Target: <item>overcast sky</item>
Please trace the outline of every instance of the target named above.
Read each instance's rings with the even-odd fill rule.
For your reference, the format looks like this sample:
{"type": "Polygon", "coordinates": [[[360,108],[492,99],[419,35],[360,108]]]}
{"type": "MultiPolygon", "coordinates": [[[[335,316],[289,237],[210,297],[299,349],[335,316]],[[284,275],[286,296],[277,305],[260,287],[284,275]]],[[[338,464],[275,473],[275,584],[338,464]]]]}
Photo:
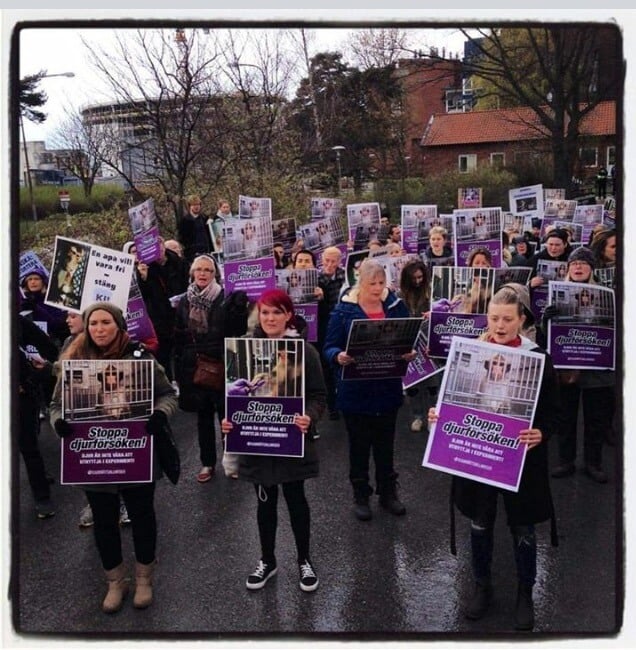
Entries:
{"type": "MultiPolygon", "coordinates": [[[[113,41],[113,29],[87,28],[82,29],[72,28],[54,29],[30,28],[20,30],[20,77],[43,70],[50,74],[73,72],[74,78],[58,77],[43,79],[40,86],[49,96],[44,110],[49,116],[44,124],[38,125],[25,121],[26,140],[50,140],[63,118],[66,107],[79,108],[83,106],[110,100],[106,90],[86,60],[86,49],[82,42],[82,38],[97,46],[103,46],[113,41]]],[[[439,29],[435,30],[416,30],[419,36],[416,46],[424,48],[428,46],[446,47],[447,51],[462,54],[464,37],[456,30],[439,29]]],[[[316,38],[312,47],[313,52],[341,49],[352,30],[334,29],[316,30],[316,38]]]]}

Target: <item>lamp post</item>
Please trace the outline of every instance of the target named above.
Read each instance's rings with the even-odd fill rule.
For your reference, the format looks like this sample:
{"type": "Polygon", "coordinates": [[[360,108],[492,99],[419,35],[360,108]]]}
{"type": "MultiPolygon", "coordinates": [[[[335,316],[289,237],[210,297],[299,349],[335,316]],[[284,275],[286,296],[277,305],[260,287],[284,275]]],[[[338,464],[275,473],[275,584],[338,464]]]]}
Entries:
{"type": "MultiPolygon", "coordinates": [[[[24,121],[22,111],[20,111],[20,123],[25,161],[27,184],[29,192],[32,214],[34,222],[37,222],[37,210],[35,204],[28,155],[28,151],[24,128],[24,121]]],[[[66,77],[70,78],[75,76],[75,72],[66,72],[62,73],[46,74],[40,77],[40,81],[45,78],[60,77],[66,77]]]]}
{"type": "Polygon", "coordinates": [[[337,145],[330,148],[336,152],[336,157],[338,173],[338,184],[337,189],[336,196],[340,196],[341,182],[341,178],[342,174],[341,169],[341,152],[347,148],[341,145],[337,145]]]}

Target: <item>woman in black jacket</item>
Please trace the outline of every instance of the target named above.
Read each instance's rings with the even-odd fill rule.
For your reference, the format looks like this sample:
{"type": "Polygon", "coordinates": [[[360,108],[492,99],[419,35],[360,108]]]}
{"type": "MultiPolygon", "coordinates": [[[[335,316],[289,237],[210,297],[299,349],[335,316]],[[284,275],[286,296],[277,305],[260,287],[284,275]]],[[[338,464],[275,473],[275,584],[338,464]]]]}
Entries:
{"type": "Polygon", "coordinates": [[[234,292],[226,301],[223,289],[217,282],[218,272],[214,259],[207,255],[199,255],[193,260],[190,270],[191,281],[177,308],[175,323],[175,372],[179,386],[179,405],[183,410],[196,412],[200,458],[202,466],[197,475],[198,482],[203,483],[210,481],[214,475],[217,458],[214,418],[215,412],[220,423],[225,413],[224,391],[200,387],[193,383],[197,355],[202,354],[217,360],[224,360],[224,337],[242,336],[247,330],[247,295],[243,292],[234,292]]]}
{"type": "MultiPolygon", "coordinates": [[[[239,478],[253,483],[258,497],[257,517],[262,555],[255,570],[247,579],[246,585],[249,590],[261,589],[270,578],[278,572],[274,551],[277,525],[277,503],[280,484],[289,510],[291,526],[295,539],[300,576],[300,589],[306,592],[314,591],[318,586],[318,579],[310,560],[310,512],[304,489],[304,480],[318,475],[318,460],[314,444],[313,430],[326,405],[326,391],[319,354],[312,345],[304,345],[305,413],[296,416],[294,422],[309,439],[304,446],[304,458],[254,455],[240,455],[239,478]]],[[[254,338],[297,338],[301,336],[301,328],[295,317],[293,304],[285,291],[274,289],[265,292],[257,303],[259,321],[253,333],[254,338]]],[[[225,418],[222,423],[223,434],[230,434],[233,425],[225,418]]]]}
{"type": "MultiPolygon", "coordinates": [[[[527,298],[510,286],[503,286],[491,299],[488,309],[488,328],[483,340],[503,346],[516,347],[542,353],[546,355],[538,402],[531,428],[519,431],[519,442],[528,446],[518,491],[514,492],[454,475],[452,483],[452,501],[461,513],[471,520],[471,537],[472,565],[476,591],[465,609],[466,618],[480,620],[485,614],[492,598],[491,564],[493,549],[493,535],[499,494],[502,494],[512,539],[517,570],[518,586],[515,614],[515,630],[530,630],[534,625],[532,591],[535,580],[537,549],[534,524],[552,519],[552,543],[556,544],[555,520],[549,480],[547,439],[557,430],[559,405],[556,377],[549,355],[519,334],[525,319],[524,311],[530,309],[529,304],[524,304],[527,298]]],[[[429,410],[429,425],[438,420],[435,408],[429,410]]],[[[454,553],[454,539],[451,547],[454,553]]]]}

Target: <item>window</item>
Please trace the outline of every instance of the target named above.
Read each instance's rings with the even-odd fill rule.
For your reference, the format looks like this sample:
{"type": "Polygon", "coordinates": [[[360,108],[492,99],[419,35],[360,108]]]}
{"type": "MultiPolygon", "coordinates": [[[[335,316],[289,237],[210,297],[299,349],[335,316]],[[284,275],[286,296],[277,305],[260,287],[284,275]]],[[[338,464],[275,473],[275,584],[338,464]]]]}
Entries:
{"type": "Polygon", "coordinates": [[[579,154],[581,165],[585,167],[598,167],[598,149],[595,147],[586,147],[579,150],[579,154]]]}
{"type": "Polygon", "coordinates": [[[460,155],[458,159],[459,173],[467,173],[476,169],[477,163],[477,158],[476,154],[470,154],[466,155],[460,155]]]}
{"type": "Polygon", "coordinates": [[[490,153],[490,166],[498,169],[502,169],[505,165],[505,153],[490,153]]]}
{"type": "Polygon", "coordinates": [[[615,146],[608,146],[607,149],[606,159],[607,158],[606,166],[608,169],[612,166],[616,164],[616,157],[615,146]]]}

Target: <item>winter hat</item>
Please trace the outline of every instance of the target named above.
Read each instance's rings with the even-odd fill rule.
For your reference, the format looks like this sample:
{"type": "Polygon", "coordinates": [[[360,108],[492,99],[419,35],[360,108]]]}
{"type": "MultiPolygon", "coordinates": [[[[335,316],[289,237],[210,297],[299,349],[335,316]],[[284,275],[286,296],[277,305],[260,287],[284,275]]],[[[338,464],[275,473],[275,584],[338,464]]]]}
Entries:
{"type": "Polygon", "coordinates": [[[528,243],[528,239],[525,236],[521,235],[513,238],[512,243],[515,245],[521,243],[528,243]]]}
{"type": "Polygon", "coordinates": [[[137,245],[135,243],[134,241],[128,241],[123,245],[122,250],[124,252],[128,254],[133,254],[135,253],[131,253],[131,248],[137,245]]]}
{"type": "Polygon", "coordinates": [[[27,278],[33,275],[37,275],[41,278],[45,285],[48,283],[48,279],[45,273],[38,269],[33,269],[23,275],[20,282],[20,286],[24,289],[26,288],[26,282],[27,278]]]}
{"type": "Polygon", "coordinates": [[[536,217],[531,219],[531,223],[533,228],[540,228],[541,226],[541,218],[538,218],[536,217]]]}
{"type": "Polygon", "coordinates": [[[535,319],[531,307],[530,296],[528,287],[519,283],[512,282],[502,285],[500,289],[505,287],[513,290],[517,295],[524,308],[526,319],[526,326],[533,323],[535,319]]]}
{"type": "Polygon", "coordinates": [[[570,264],[575,261],[582,261],[588,264],[593,269],[595,265],[595,259],[592,251],[588,248],[582,246],[575,249],[570,255],[567,262],[569,267],[570,264]]]}
{"type": "Polygon", "coordinates": [[[85,329],[87,329],[90,316],[93,312],[100,309],[106,311],[112,315],[119,329],[123,331],[127,331],[127,325],[122,310],[111,302],[97,302],[88,306],[82,313],[82,318],[85,329]]]}

